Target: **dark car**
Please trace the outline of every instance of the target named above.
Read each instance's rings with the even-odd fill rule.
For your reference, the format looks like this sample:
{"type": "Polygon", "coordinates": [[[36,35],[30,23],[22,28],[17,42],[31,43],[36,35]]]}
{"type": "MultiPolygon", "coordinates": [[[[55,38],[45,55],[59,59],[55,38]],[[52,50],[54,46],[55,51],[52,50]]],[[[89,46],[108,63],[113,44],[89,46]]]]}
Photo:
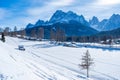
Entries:
{"type": "Polygon", "coordinates": [[[26,51],[25,50],[25,49],[23,45],[19,45],[18,48],[20,50],[26,51]]]}

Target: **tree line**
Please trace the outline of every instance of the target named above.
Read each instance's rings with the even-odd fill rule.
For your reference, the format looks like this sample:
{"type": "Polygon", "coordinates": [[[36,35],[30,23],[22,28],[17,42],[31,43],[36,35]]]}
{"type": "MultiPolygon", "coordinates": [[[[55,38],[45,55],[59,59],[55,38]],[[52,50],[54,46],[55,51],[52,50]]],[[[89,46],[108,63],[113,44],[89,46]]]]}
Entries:
{"type": "Polygon", "coordinates": [[[18,31],[16,25],[12,31],[10,27],[6,27],[3,29],[4,28],[0,28],[1,41],[5,42],[5,36],[17,37],[24,38],[26,34],[25,30],[26,29],[22,28],[19,30],[18,31]]]}
{"type": "Polygon", "coordinates": [[[18,31],[16,25],[12,31],[10,27],[6,27],[5,29],[1,28],[0,29],[0,34],[4,34],[6,36],[17,37],[18,35],[22,37],[24,37],[26,33],[24,28],[22,28],[19,30],[18,31]]]}
{"type": "Polygon", "coordinates": [[[22,28],[19,30],[18,31],[16,25],[12,31],[11,28],[7,27],[4,29],[0,28],[0,34],[4,34],[6,36],[16,37],[29,39],[30,40],[39,40],[46,39],[45,36],[48,35],[49,35],[49,39],[48,40],[60,42],[68,41],[73,42],[84,42],[82,43],[87,42],[97,42],[97,43],[101,41],[105,41],[102,43],[107,44],[111,44],[112,40],[113,39],[120,38],[120,37],[119,35],[115,36],[109,35],[101,35],[103,36],[99,35],[93,35],[85,36],[87,35],[82,36],[78,36],[72,35],[70,36],[66,35],[65,31],[59,27],[53,28],[51,28],[47,31],[49,31],[49,33],[45,31],[45,28],[44,27],[34,28],[31,29],[27,32],[26,33],[27,30],[23,28],[22,28]],[[106,40],[110,39],[109,40],[109,41],[106,40]]]}

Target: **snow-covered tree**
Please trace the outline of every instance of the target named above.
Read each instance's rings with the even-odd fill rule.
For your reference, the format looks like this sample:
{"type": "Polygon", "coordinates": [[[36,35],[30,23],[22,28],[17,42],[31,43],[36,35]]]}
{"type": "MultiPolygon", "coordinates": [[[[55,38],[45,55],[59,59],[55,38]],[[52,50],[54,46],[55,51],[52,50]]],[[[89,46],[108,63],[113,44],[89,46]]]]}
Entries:
{"type": "Polygon", "coordinates": [[[94,65],[93,60],[90,55],[88,50],[87,50],[82,57],[82,61],[80,65],[79,63],[79,67],[82,67],[82,69],[86,69],[87,71],[87,77],[89,77],[89,73],[90,67],[93,63],[94,65]]]}

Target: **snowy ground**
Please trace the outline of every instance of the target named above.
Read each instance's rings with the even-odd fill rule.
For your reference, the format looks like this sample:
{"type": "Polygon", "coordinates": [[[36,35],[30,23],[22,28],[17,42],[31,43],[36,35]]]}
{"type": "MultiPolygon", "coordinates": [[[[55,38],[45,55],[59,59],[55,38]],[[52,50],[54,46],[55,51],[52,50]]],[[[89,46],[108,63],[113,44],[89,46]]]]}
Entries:
{"type": "Polygon", "coordinates": [[[79,48],[69,47],[60,46],[52,44],[51,44],[47,41],[42,42],[36,41],[29,41],[15,38],[7,37],[6,43],[2,43],[0,40],[0,80],[87,80],[86,77],[86,71],[79,68],[78,65],[79,64],[81,63],[81,55],[88,50],[89,50],[90,53],[94,60],[94,64],[90,71],[90,80],[120,80],[120,52],[119,48],[115,49],[116,48],[105,48],[105,46],[101,47],[102,45],[90,46],[86,47],[82,46],[78,43],[79,48]],[[25,51],[22,51],[18,50],[18,45],[19,45],[21,44],[25,45],[25,51]]]}

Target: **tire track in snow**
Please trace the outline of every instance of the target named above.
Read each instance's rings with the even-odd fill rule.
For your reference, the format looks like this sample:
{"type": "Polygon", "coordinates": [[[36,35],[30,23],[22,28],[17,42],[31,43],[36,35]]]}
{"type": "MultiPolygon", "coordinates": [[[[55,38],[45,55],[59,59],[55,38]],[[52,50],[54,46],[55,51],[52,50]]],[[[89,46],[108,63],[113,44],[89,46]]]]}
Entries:
{"type": "MultiPolygon", "coordinates": [[[[31,62],[29,62],[27,61],[26,65],[29,69],[30,67],[30,70],[32,70],[34,74],[38,76],[39,77],[40,77],[46,80],[46,79],[51,80],[57,80],[57,78],[53,75],[55,74],[51,74],[51,75],[41,69],[39,68],[41,67],[36,66],[35,63],[31,62]]],[[[50,72],[50,71],[49,70],[49,72],[50,72]]]]}
{"type": "MultiPolygon", "coordinates": [[[[45,62],[49,62],[50,63],[58,66],[68,70],[76,73],[80,75],[80,74],[84,75],[82,73],[76,70],[71,68],[57,63],[49,60],[40,56],[35,54],[35,53],[32,52],[30,53],[37,57],[45,61],[45,62]]],[[[77,80],[71,77],[70,80],[72,79],[73,80],[77,80]]],[[[76,78],[79,78],[77,76],[76,74],[76,78]]]]}
{"type": "MultiPolygon", "coordinates": [[[[45,58],[40,56],[40,55],[35,54],[35,53],[32,52],[30,53],[37,57],[42,59],[48,62],[59,66],[67,69],[71,71],[75,72],[79,74],[82,74],[83,76],[83,74],[75,69],[62,65],[53,61],[51,61],[45,58]]],[[[95,71],[92,71],[98,73],[109,78],[113,80],[119,80],[115,78],[106,74],[95,71]]]]}
{"type": "Polygon", "coordinates": [[[32,70],[33,73],[37,76],[43,79],[45,79],[45,78],[42,74],[38,74],[29,64],[24,64],[31,70],[32,70]]]}
{"type": "Polygon", "coordinates": [[[120,67],[120,65],[116,64],[110,63],[105,62],[96,60],[96,62],[102,63],[105,64],[112,66],[120,67]]]}
{"type": "Polygon", "coordinates": [[[17,61],[12,55],[8,55],[16,62],[17,61]]]}
{"type": "MultiPolygon", "coordinates": [[[[41,53],[39,51],[36,51],[34,49],[31,51],[35,51],[33,52],[30,53],[37,57],[43,59],[43,60],[58,66],[65,68],[69,70],[77,73],[80,74],[80,72],[72,68],[65,66],[53,61],[51,61],[48,59],[44,57],[45,56],[50,57],[55,59],[58,60],[63,61],[69,63],[73,65],[77,65],[75,64],[70,62],[63,59],[58,58],[54,56],[52,56],[44,52],[41,52],[44,54],[41,55],[37,55],[36,53],[41,53]],[[43,55],[44,55],[43,57],[42,55],[43,55]]],[[[98,73],[105,76],[110,79],[115,80],[119,80],[113,77],[103,73],[103,74],[96,71],[92,71],[98,73]]],[[[30,49],[31,49],[31,48],[30,47],[30,49]]],[[[106,78],[105,77],[105,79],[106,79],[106,78]]]]}
{"type": "MultiPolygon", "coordinates": [[[[68,64],[78,65],[76,64],[71,62],[60,58],[58,58],[54,56],[48,54],[44,52],[41,52],[44,53],[40,55],[44,55],[55,59],[60,61],[70,63],[68,64]]],[[[36,53],[40,53],[39,51],[35,51],[36,53]]]]}
{"type": "MultiPolygon", "coordinates": [[[[99,71],[92,70],[92,71],[100,74],[108,77],[109,78],[110,78],[114,80],[119,80],[117,78],[110,76],[101,72],[97,72],[99,71]]],[[[109,80],[109,79],[108,78],[108,80],[109,80]]]]}

